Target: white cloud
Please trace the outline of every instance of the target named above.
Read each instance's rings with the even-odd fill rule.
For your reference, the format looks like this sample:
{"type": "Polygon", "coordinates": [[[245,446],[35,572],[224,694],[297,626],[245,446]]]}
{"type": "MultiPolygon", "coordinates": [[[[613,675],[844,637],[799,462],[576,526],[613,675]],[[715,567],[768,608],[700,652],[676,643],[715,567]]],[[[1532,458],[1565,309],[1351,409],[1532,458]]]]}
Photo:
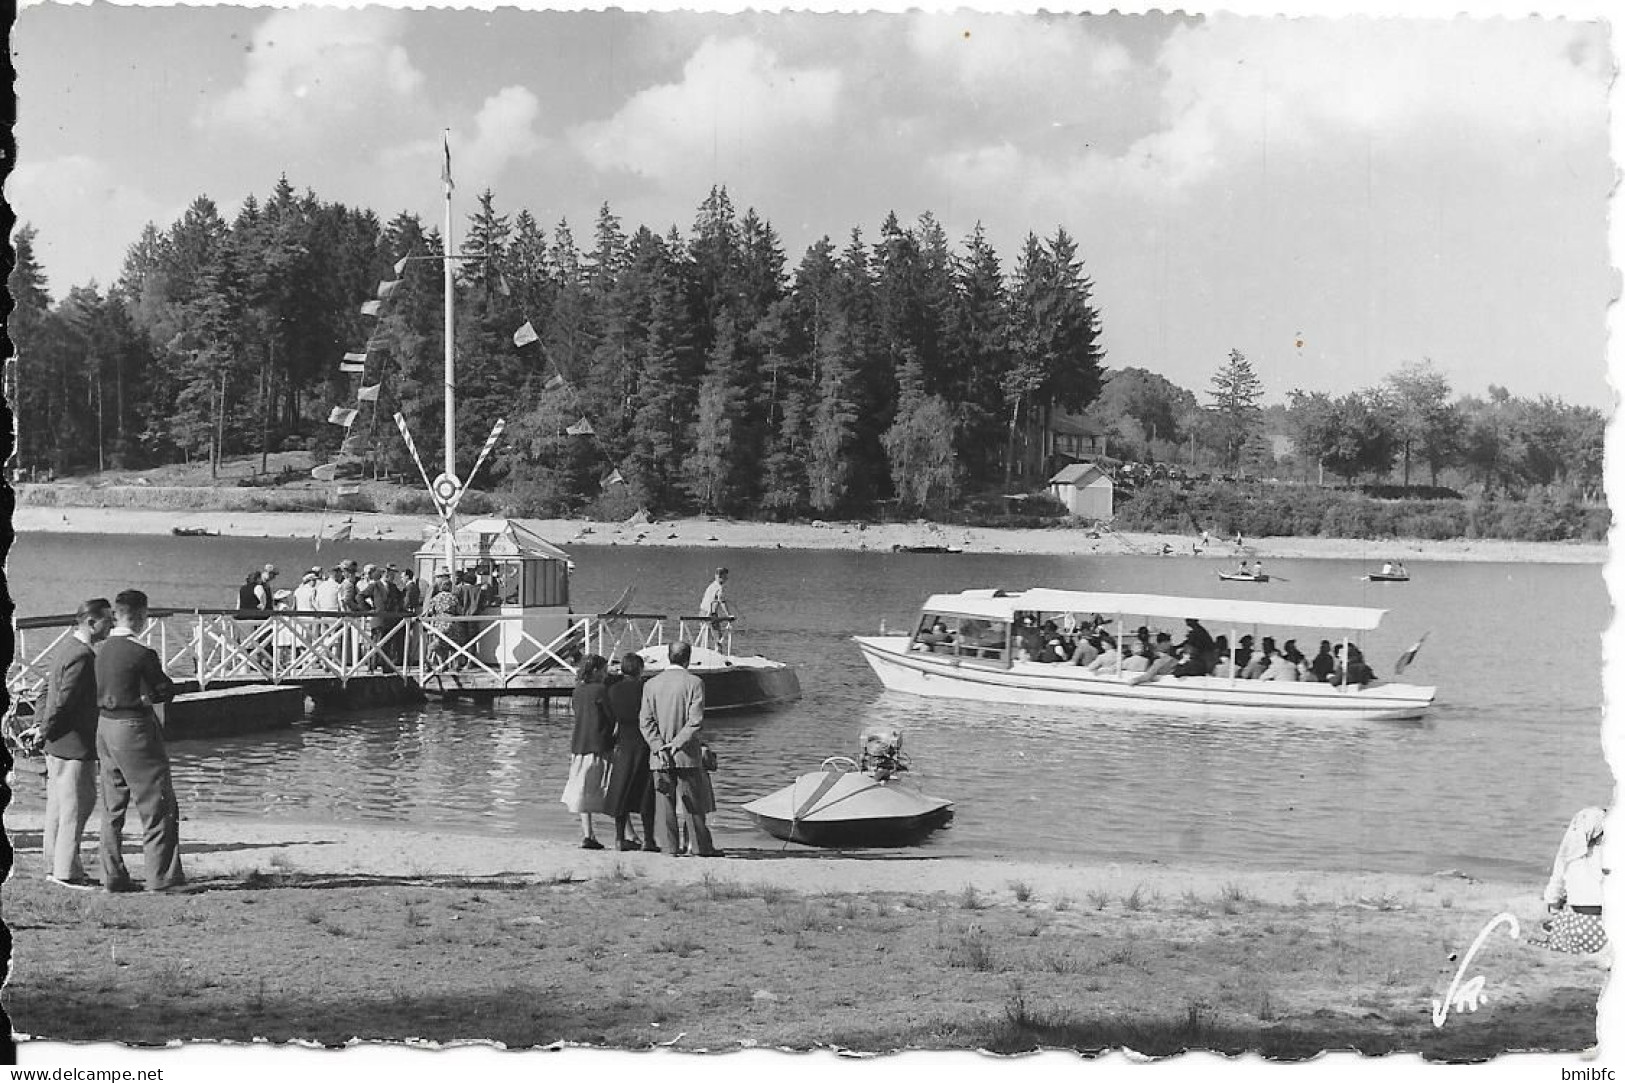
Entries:
{"type": "Polygon", "coordinates": [[[200,109],[194,122],[201,127],[249,125],[264,136],[306,137],[313,126],[335,118],[348,118],[379,109],[395,109],[422,85],[424,78],[397,39],[404,29],[404,12],[375,9],[360,11],[314,8],[278,10],[256,28],[242,82],[217,101],[200,109]]]}
{"type": "Polygon", "coordinates": [[[610,119],[572,128],[569,139],[590,164],[605,170],[624,170],[648,176],[688,178],[695,174],[731,174],[730,167],[775,157],[775,149],[804,145],[810,135],[833,124],[842,83],[841,73],[831,68],[790,68],[782,66],[774,53],[749,39],[705,40],[685,65],[681,82],[650,87],[636,94],[610,119]]]}
{"type": "Polygon", "coordinates": [[[30,160],[25,151],[6,183],[6,197],[21,224],[32,224],[38,231],[34,252],[46,273],[52,295],[61,298],[72,286],[86,285],[93,279],[104,289],[112,284],[121,269],[123,249],[108,246],[109,238],[132,244],[149,221],[164,229],[183,209],[160,201],[126,182],[124,173],[88,156],[72,155],[46,160],[30,160]]]}
{"type": "Polygon", "coordinates": [[[1512,147],[1534,139],[1565,141],[1606,130],[1606,60],[1593,27],[1553,21],[1284,20],[1248,20],[1222,16],[1174,31],[1158,59],[1166,74],[1162,127],[1137,141],[1115,162],[1118,183],[1138,186],[1153,181],[1177,191],[1258,154],[1311,154],[1344,141],[1369,139],[1397,146],[1412,140],[1420,153],[1442,133],[1468,131],[1483,147],[1512,147]]]}
{"type": "MultiPolygon", "coordinates": [[[[548,140],[536,129],[542,106],[533,91],[521,86],[508,86],[485,99],[473,120],[471,136],[463,129],[453,129],[450,140],[454,180],[461,191],[476,192],[488,187],[498,189],[500,174],[510,163],[532,157],[547,146],[548,140]]],[[[440,136],[429,139],[416,140],[386,149],[380,156],[387,173],[395,176],[418,168],[425,177],[432,171],[437,178],[443,151],[440,136]]]]}
{"type": "Polygon", "coordinates": [[[1129,74],[1133,62],[1124,46],[1092,31],[1099,21],[1077,16],[1034,17],[963,12],[950,15],[919,15],[911,21],[910,45],[920,58],[964,85],[1006,96],[1016,87],[1022,92],[1045,87],[1051,100],[1066,102],[1080,89],[1098,86],[1129,74]]]}

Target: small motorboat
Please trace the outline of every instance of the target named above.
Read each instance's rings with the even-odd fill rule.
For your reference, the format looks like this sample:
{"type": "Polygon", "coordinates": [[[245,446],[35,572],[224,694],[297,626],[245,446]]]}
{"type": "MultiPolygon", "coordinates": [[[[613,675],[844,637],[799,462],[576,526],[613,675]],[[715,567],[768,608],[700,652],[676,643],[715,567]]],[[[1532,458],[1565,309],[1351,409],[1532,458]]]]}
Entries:
{"type": "Polygon", "coordinates": [[[219,537],[219,531],[203,527],[172,527],[172,535],[180,537],[219,537]]]}
{"type": "Polygon", "coordinates": [[[1363,577],[1366,581],[1375,582],[1408,582],[1410,577],[1402,563],[1391,562],[1385,564],[1380,572],[1371,573],[1363,577]]]}
{"type": "Polygon", "coordinates": [[[928,544],[916,545],[910,545],[894,544],[891,549],[895,552],[917,554],[957,554],[964,552],[962,548],[953,546],[928,544]]]}
{"type": "Polygon", "coordinates": [[[800,775],[791,785],[742,806],[761,827],[776,838],[814,846],[835,847],[888,847],[914,844],[952,819],[952,802],[923,794],[897,780],[896,775],[908,768],[901,751],[901,733],[892,727],[870,727],[860,735],[861,762],[841,755],[824,760],[819,770],[800,775]]]}

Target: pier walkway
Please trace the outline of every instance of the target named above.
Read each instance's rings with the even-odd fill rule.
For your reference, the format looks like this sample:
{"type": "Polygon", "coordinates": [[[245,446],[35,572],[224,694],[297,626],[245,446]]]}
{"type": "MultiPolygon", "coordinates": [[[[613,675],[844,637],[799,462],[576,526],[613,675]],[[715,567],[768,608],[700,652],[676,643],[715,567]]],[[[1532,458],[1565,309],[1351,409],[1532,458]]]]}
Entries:
{"type": "MultiPolygon", "coordinates": [[[[200,691],[249,685],[300,685],[314,699],[334,696],[347,705],[394,702],[423,695],[484,698],[499,695],[568,696],[574,684],[574,663],[588,652],[612,658],[665,642],[666,615],[622,613],[560,615],[551,625],[564,630],[548,640],[531,633],[535,615],[485,615],[443,618],[444,631],[411,614],[311,612],[244,613],[233,609],[151,609],[149,626],[139,638],[158,652],[167,673],[184,687],[200,691]]],[[[73,629],[71,614],[19,619],[15,655],[5,681],[12,705],[7,716],[30,714],[32,704],[42,698],[56,650],[73,629]]],[[[678,636],[708,647],[713,642],[712,625],[702,618],[678,618],[678,636]]],[[[731,626],[726,625],[715,646],[725,657],[732,654],[731,626]]]]}

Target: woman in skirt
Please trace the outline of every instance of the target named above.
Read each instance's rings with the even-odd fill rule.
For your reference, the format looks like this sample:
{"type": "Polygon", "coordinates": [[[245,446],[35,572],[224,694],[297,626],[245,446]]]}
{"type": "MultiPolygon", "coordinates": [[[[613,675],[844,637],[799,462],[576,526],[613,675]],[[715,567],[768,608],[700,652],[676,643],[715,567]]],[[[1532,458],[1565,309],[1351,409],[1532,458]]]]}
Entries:
{"type": "Polygon", "coordinates": [[[580,815],[583,834],[582,849],[599,850],[605,848],[595,837],[592,814],[604,812],[615,742],[615,724],[606,687],[607,660],[599,655],[589,654],[581,662],[572,696],[572,706],[575,722],[571,745],[572,756],[569,777],[561,799],[568,809],[580,815]]]}
{"type": "Polygon", "coordinates": [[[1560,845],[1544,898],[1554,916],[1542,924],[1549,934],[1548,939],[1530,941],[1555,951],[1585,954],[1601,951],[1607,944],[1602,918],[1603,880],[1608,870],[1603,867],[1601,846],[1606,809],[1588,806],[1574,816],[1560,845]]]}
{"type": "Polygon", "coordinates": [[[615,817],[616,849],[624,851],[643,849],[657,851],[654,830],[654,795],[652,774],[649,767],[649,749],[639,727],[643,684],[643,658],[635,653],[628,653],[621,660],[619,680],[609,686],[608,695],[616,725],[615,754],[604,812],[615,817]],[[643,823],[643,839],[639,838],[630,825],[633,814],[637,814],[643,823]]]}

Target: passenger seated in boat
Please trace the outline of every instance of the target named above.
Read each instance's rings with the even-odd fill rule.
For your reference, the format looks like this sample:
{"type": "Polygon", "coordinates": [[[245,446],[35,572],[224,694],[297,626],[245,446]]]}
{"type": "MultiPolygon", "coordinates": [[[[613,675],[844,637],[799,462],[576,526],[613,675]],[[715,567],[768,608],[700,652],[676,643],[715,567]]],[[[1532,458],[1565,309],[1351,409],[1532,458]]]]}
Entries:
{"type": "Polygon", "coordinates": [[[1239,640],[1233,655],[1232,660],[1237,668],[1238,672],[1244,669],[1250,662],[1254,654],[1253,646],[1255,642],[1252,635],[1243,635],[1239,640]]]}
{"type": "Polygon", "coordinates": [[[1014,638],[1015,656],[1017,660],[1036,660],[1043,649],[1043,640],[1034,615],[1030,613],[1023,613],[1018,618],[1018,625],[1014,638]]]}
{"type": "Polygon", "coordinates": [[[1363,658],[1363,654],[1357,646],[1349,644],[1347,650],[1347,662],[1337,670],[1334,683],[1344,686],[1351,685],[1361,688],[1376,681],[1376,675],[1363,658]]]}
{"type": "Polygon", "coordinates": [[[1157,652],[1144,671],[1136,673],[1128,679],[1128,684],[1139,685],[1163,676],[1173,674],[1177,668],[1178,662],[1172,642],[1168,639],[1158,644],[1157,652]]]}
{"type": "Polygon", "coordinates": [[[1101,653],[1097,636],[1092,634],[1078,637],[1071,659],[1073,664],[1079,666],[1089,666],[1101,653]]]}
{"type": "Polygon", "coordinates": [[[1336,661],[1332,653],[1332,648],[1329,640],[1321,640],[1317,654],[1310,662],[1310,672],[1312,679],[1322,682],[1330,680],[1336,668],[1336,661]]]}
{"type": "MultiPolygon", "coordinates": [[[[1252,654],[1248,662],[1242,669],[1240,676],[1244,679],[1258,679],[1266,672],[1276,656],[1277,651],[1275,642],[1272,637],[1267,636],[1262,639],[1261,649],[1257,652],[1252,654]]],[[[1246,643],[1246,636],[1242,641],[1246,643]]]]}
{"type": "Polygon", "coordinates": [[[1383,564],[1381,574],[1386,575],[1391,575],[1395,574],[1393,561],[1388,561],[1383,564]]]}
{"type": "Polygon", "coordinates": [[[1138,638],[1127,638],[1123,645],[1124,653],[1120,672],[1127,673],[1142,673],[1149,669],[1151,660],[1142,644],[1138,638]]]}
{"type": "Polygon", "coordinates": [[[1086,667],[1090,673],[1114,673],[1122,655],[1112,637],[1107,633],[1100,633],[1097,638],[1099,649],[1098,656],[1086,667]]]}
{"type": "Polygon", "coordinates": [[[1203,657],[1187,641],[1177,648],[1178,661],[1173,670],[1173,677],[1191,677],[1208,675],[1210,669],[1203,657]]]}
{"type": "Polygon", "coordinates": [[[1255,560],[1252,566],[1252,570],[1251,574],[1256,578],[1264,578],[1264,567],[1261,560],[1255,560]]]}
{"type": "Polygon", "coordinates": [[[1299,669],[1297,663],[1288,658],[1283,651],[1271,653],[1269,664],[1259,676],[1259,680],[1272,681],[1297,682],[1299,678],[1299,669]]]}
{"type": "Polygon", "coordinates": [[[1036,657],[1037,662],[1056,663],[1067,661],[1071,653],[1070,649],[1053,621],[1045,621],[1040,631],[1041,647],[1036,657]]]}
{"type": "Polygon", "coordinates": [[[1310,681],[1314,680],[1308,661],[1296,644],[1295,640],[1289,640],[1282,646],[1281,656],[1294,667],[1295,671],[1294,675],[1288,679],[1302,681],[1310,681]]]}
{"type": "Polygon", "coordinates": [[[1185,618],[1187,633],[1182,645],[1191,647],[1194,658],[1208,669],[1211,669],[1215,661],[1216,642],[1212,635],[1204,628],[1196,618],[1185,618]]]}
{"type": "Polygon", "coordinates": [[[953,639],[944,622],[939,620],[932,624],[929,630],[920,632],[916,637],[915,649],[941,653],[951,650],[953,639]]]}

